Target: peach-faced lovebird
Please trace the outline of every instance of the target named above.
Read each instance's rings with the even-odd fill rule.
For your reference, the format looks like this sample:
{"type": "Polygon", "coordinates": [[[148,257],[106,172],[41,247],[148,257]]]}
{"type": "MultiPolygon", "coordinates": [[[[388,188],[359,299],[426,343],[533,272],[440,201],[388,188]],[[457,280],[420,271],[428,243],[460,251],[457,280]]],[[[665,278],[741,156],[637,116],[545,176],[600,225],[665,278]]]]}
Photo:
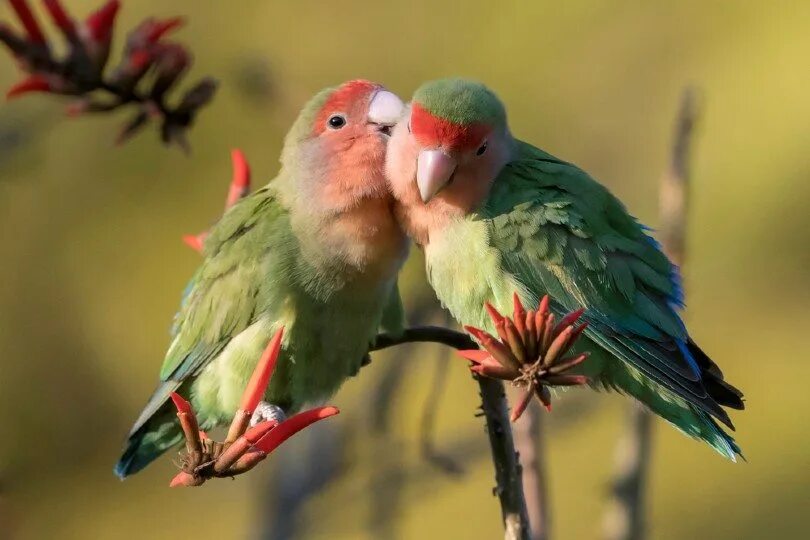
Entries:
{"type": "Polygon", "coordinates": [[[392,201],[384,176],[384,159],[391,128],[402,113],[403,105],[397,96],[375,83],[357,80],[320,92],[304,107],[285,139],[278,177],[229,209],[209,233],[203,248],[204,261],[187,286],[172,332],[173,337],[161,369],[159,386],[131,430],[124,453],[114,470],[121,479],[139,470],[183,439],[169,396],[174,390],[190,398],[203,430],[227,423],[233,417],[251,374],[271,336],[283,325],[285,329],[282,355],[265,397],[266,403],[256,411],[268,417],[297,411],[305,402],[326,399],[359,368],[371,341],[381,326],[389,331],[401,329],[405,321],[396,285],[396,276],[407,255],[407,239],[392,215],[392,201]]]}
{"type": "Polygon", "coordinates": [[[484,306],[487,301],[504,313],[515,291],[525,305],[535,305],[544,294],[550,295],[552,312],[558,317],[583,307],[588,325],[578,347],[593,353],[579,368],[595,388],[613,389],[632,396],[688,435],[705,441],[730,460],[741,451],[714,419],[734,429],[723,406],[743,409],[742,393],[724,381],[721,370],[691,339],[678,313],[683,300],[677,271],[656,243],[608,190],[580,169],[510,135],[504,106],[495,94],[479,83],[453,79],[426,83],[417,90],[410,107],[395,128],[389,144],[386,171],[398,205],[394,212],[405,230],[423,247],[430,282],[439,298],[459,322],[495,332],[484,306]]]}

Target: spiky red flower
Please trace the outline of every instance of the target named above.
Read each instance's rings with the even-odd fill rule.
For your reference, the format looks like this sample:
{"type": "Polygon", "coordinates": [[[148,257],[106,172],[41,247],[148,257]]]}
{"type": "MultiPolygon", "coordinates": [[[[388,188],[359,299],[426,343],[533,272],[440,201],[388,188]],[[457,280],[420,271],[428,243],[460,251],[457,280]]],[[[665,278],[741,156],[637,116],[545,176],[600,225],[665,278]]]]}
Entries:
{"type": "Polygon", "coordinates": [[[225,442],[213,441],[200,429],[190,403],[176,393],[171,394],[186,441],[186,451],[183,456],[181,471],[170,481],[170,487],[191,487],[201,485],[209,479],[217,477],[233,477],[251,470],[269,454],[290,437],[316,422],[339,413],[336,407],[322,407],[299,413],[280,423],[273,420],[261,422],[249,429],[249,422],[254,410],[264,394],[271,378],[280,352],[283,333],[283,327],[278,330],[269,343],[259,361],[245,390],[240,408],[234,416],[225,442]]]}
{"type": "Polygon", "coordinates": [[[589,356],[587,352],[570,356],[565,356],[587,326],[587,322],[576,325],[585,310],[580,309],[566,315],[555,325],[554,314],[550,312],[548,295],[542,298],[536,310],[525,310],[517,294],[514,294],[513,319],[501,315],[489,302],[485,307],[493,322],[498,338],[481,329],[469,326],[464,327],[479,343],[483,349],[461,350],[458,355],[472,362],[470,369],[477,375],[509,381],[525,389],[525,393],[512,410],[511,420],[515,421],[522,415],[534,395],[550,410],[550,386],[567,386],[587,384],[588,380],[585,376],[565,373],[583,362],[589,356]]]}
{"type": "MultiPolygon", "coordinates": [[[[251,181],[251,176],[250,167],[242,151],[238,149],[231,150],[232,172],[232,177],[225,203],[225,209],[226,211],[240,200],[245,197],[250,193],[251,181]]],[[[194,235],[186,235],[182,237],[183,242],[193,250],[202,253],[204,242],[208,234],[207,231],[194,235]]]]}

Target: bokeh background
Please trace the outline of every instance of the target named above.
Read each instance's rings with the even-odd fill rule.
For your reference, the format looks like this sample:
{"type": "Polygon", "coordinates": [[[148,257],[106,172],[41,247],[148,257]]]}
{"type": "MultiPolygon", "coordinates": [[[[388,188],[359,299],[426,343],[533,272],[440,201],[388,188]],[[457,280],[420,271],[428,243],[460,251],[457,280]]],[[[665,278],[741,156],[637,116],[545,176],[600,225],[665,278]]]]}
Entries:
{"type": "MultiPolygon", "coordinates": [[[[656,226],[658,178],[667,165],[673,121],[682,87],[695,83],[701,90],[703,109],[696,135],[686,278],[689,323],[694,336],[747,395],[749,410],[733,415],[748,463],[732,464],[656,421],[649,519],[650,538],[798,538],[808,529],[807,506],[810,496],[810,434],[807,429],[810,303],[810,98],[810,2],[467,1],[463,2],[202,2],[125,0],[118,28],[130,27],[147,15],[188,15],[189,25],[177,35],[196,52],[193,76],[212,74],[222,81],[220,93],[191,132],[192,156],[161,148],[152,132],[119,149],[111,144],[122,117],[68,120],[56,99],[33,97],[0,106],[0,538],[179,538],[194,535],[227,538],[495,538],[501,536],[497,501],[491,496],[493,473],[481,420],[472,416],[479,397],[464,367],[433,345],[381,355],[332,400],[344,413],[283,448],[257,471],[236,481],[214,482],[199,490],[168,490],[174,466],[169,456],[122,484],[111,473],[125,433],[153,388],[179,294],[199,260],[179,239],[204,228],[219,214],[229,178],[229,148],[244,149],[261,184],[275,175],[282,136],[306,98],[321,88],[357,76],[379,80],[406,97],[424,80],[453,74],[481,79],[498,91],[509,109],[515,134],[585,168],[611,188],[646,223],[656,226]],[[452,474],[423,459],[419,443],[424,402],[439,395],[434,446],[462,472],[452,474]]],[[[626,401],[616,396],[573,391],[546,418],[545,437],[555,538],[598,538],[616,440],[621,433],[626,401]]],[[[419,321],[442,320],[423,278],[419,254],[415,250],[402,279],[407,301],[419,321]]],[[[17,77],[11,59],[0,58],[0,86],[7,87],[17,77]]],[[[86,13],[96,1],[64,0],[76,14],[86,13]]],[[[0,19],[11,20],[9,6],[1,3],[0,19]]]]}

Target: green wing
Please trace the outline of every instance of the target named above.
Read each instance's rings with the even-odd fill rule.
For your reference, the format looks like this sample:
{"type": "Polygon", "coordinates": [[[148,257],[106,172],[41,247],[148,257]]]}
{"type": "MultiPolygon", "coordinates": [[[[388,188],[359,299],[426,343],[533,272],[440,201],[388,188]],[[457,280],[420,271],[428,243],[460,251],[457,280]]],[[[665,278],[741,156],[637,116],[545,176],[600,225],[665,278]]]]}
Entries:
{"type": "Polygon", "coordinates": [[[279,236],[285,236],[289,230],[287,215],[269,188],[262,188],[232,207],[211,230],[204,247],[205,260],[186,288],[172,331],[173,338],[160,372],[161,383],[132,429],[133,434],[165,403],[169,395],[188,379],[195,376],[224,349],[230,340],[247,328],[270,301],[273,284],[268,278],[270,265],[277,254],[270,251],[269,246],[282,250],[285,243],[279,236]]]}
{"type": "Polygon", "coordinates": [[[527,144],[519,143],[520,158],[508,165],[495,182],[491,196],[481,215],[489,224],[491,243],[501,255],[501,264],[536,296],[548,293],[557,316],[583,306],[589,325],[585,335],[613,356],[627,362],[644,375],[682,398],[730,425],[729,417],[708,392],[702,381],[701,371],[715,369],[722,384],[722,375],[705,355],[691,352],[692,343],[676,310],[681,305],[682,297],[677,272],[653,240],[615,197],[581,170],[527,144]]]}

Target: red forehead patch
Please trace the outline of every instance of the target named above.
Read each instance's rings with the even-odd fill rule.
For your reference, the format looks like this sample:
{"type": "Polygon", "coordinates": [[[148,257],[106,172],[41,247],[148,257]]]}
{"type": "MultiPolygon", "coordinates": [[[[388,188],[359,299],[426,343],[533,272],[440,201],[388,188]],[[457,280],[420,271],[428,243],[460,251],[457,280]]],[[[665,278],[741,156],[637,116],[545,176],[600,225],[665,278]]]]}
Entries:
{"type": "Polygon", "coordinates": [[[325,130],[328,117],[335,112],[341,112],[349,116],[357,103],[367,97],[373,92],[382,86],[367,80],[358,79],[346,82],[336,89],[329,97],[317,115],[315,122],[314,131],[319,134],[325,130]]]}
{"type": "Polygon", "coordinates": [[[486,136],[489,130],[486,125],[479,123],[474,123],[467,125],[457,124],[435,116],[418,104],[413,103],[411,113],[410,128],[420,145],[432,147],[437,146],[450,148],[463,151],[470,150],[478,147],[486,136]]]}

